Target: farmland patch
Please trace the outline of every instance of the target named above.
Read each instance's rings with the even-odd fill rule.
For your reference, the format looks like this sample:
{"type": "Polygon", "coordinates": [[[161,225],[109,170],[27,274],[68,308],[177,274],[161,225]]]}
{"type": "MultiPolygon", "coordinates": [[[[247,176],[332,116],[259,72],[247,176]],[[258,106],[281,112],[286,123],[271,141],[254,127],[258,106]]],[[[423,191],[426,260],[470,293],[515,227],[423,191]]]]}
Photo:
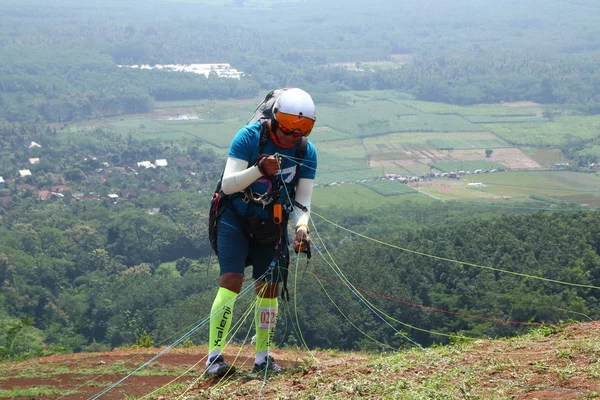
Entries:
{"type": "Polygon", "coordinates": [[[531,147],[521,147],[521,150],[529,156],[536,162],[544,167],[550,168],[554,167],[558,163],[566,162],[560,149],[537,148],[531,147]]]}
{"type": "Polygon", "coordinates": [[[318,204],[319,208],[336,207],[351,207],[369,209],[375,209],[385,205],[393,205],[413,200],[418,196],[422,202],[428,200],[417,192],[406,185],[398,182],[388,182],[389,186],[386,187],[374,185],[374,181],[368,181],[360,184],[340,184],[323,188],[316,188],[313,195],[314,204],[318,204]],[[379,188],[382,190],[387,190],[388,196],[383,196],[378,193],[379,188]],[[392,191],[395,191],[397,195],[391,195],[392,191]]]}
{"type": "Polygon", "coordinates": [[[315,143],[319,143],[319,149],[326,144],[323,142],[333,142],[338,143],[347,139],[352,138],[352,135],[342,131],[333,128],[328,126],[321,126],[317,124],[313,129],[311,133],[310,140],[315,143]]]}
{"type": "Polygon", "coordinates": [[[536,123],[548,122],[548,119],[541,116],[535,115],[525,115],[503,116],[493,116],[465,116],[465,118],[471,122],[476,124],[480,124],[503,123],[515,123],[538,122],[536,123]]]}
{"type": "Polygon", "coordinates": [[[388,101],[373,101],[362,103],[358,106],[342,108],[327,106],[320,107],[320,111],[318,123],[347,133],[357,137],[365,137],[398,132],[476,132],[481,131],[480,127],[457,115],[421,114],[416,114],[416,110],[388,101]]]}
{"type": "Polygon", "coordinates": [[[500,105],[485,105],[487,104],[468,106],[461,106],[442,103],[437,103],[418,101],[406,101],[404,104],[416,109],[420,112],[425,113],[448,114],[453,114],[472,117],[477,116],[494,116],[498,117],[519,116],[528,116],[532,117],[539,116],[542,111],[540,107],[521,108],[511,107],[504,107],[500,105]]]}
{"type": "MultiPolygon", "coordinates": [[[[578,155],[583,156],[594,156],[600,159],[600,146],[596,145],[594,146],[593,146],[577,152],[578,155]]],[[[600,135],[600,130],[599,133],[600,135]]]]}
{"type": "Polygon", "coordinates": [[[540,165],[524,153],[519,148],[498,148],[493,150],[493,152],[489,158],[485,156],[485,149],[461,150],[452,151],[452,155],[459,160],[485,160],[498,163],[509,169],[538,169],[542,168],[540,165]]]}
{"type": "Polygon", "coordinates": [[[505,147],[508,147],[508,143],[501,139],[491,135],[491,137],[486,139],[483,138],[479,139],[475,138],[459,139],[454,139],[448,136],[442,139],[432,139],[427,142],[435,148],[441,150],[451,150],[472,149],[476,148],[493,149],[505,147]]]}
{"type": "Polygon", "coordinates": [[[569,136],[580,139],[587,140],[595,138],[599,135],[600,129],[600,116],[589,116],[583,117],[563,116],[557,117],[548,123],[519,123],[487,124],[479,125],[494,133],[508,142],[520,145],[527,145],[536,147],[553,146],[561,146],[569,136]]]}
{"type": "Polygon", "coordinates": [[[564,196],[556,196],[556,198],[565,202],[570,203],[577,204],[582,207],[593,209],[597,209],[600,208],[600,196],[598,195],[587,193],[581,193],[577,194],[564,196]]]}
{"type": "MultiPolygon", "coordinates": [[[[534,195],[551,197],[557,199],[588,199],[591,197],[600,199],[600,177],[594,174],[585,174],[567,171],[552,171],[542,170],[540,171],[530,171],[508,172],[470,176],[463,178],[467,181],[472,181],[476,180],[487,184],[490,189],[496,191],[509,195],[525,195],[530,196],[534,195]]],[[[587,200],[580,200],[584,202],[587,200]]]]}
{"type": "MultiPolygon", "coordinates": [[[[486,132],[462,133],[418,133],[385,135],[364,139],[364,148],[370,167],[376,168],[380,167],[389,168],[396,166],[410,171],[414,169],[420,171],[427,169],[433,164],[437,166],[442,170],[456,170],[443,163],[458,163],[466,161],[479,161],[480,165],[476,169],[490,169],[502,167],[512,169],[539,169],[540,165],[520,150],[516,148],[504,147],[508,144],[492,134],[486,132]],[[490,157],[486,157],[486,149],[494,149],[490,157]]],[[[359,142],[354,142],[355,147],[359,148],[359,142]]]]}

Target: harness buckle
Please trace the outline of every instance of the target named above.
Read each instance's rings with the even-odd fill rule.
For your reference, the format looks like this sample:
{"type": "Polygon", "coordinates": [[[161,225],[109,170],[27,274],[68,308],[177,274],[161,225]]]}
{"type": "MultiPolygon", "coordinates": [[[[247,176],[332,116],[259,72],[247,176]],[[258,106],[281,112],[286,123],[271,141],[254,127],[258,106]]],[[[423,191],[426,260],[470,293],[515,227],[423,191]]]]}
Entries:
{"type": "Polygon", "coordinates": [[[274,199],[272,195],[266,193],[262,195],[257,194],[254,192],[250,191],[250,195],[246,192],[243,193],[243,198],[242,196],[243,201],[247,203],[251,202],[262,206],[262,208],[266,208],[268,205],[272,203],[274,199]]]}

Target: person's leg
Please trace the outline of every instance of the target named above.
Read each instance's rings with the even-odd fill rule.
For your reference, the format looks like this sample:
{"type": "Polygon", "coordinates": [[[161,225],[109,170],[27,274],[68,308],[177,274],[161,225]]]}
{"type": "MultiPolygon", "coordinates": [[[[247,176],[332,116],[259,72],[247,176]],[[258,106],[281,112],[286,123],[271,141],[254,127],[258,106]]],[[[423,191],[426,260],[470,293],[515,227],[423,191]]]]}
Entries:
{"type": "Polygon", "coordinates": [[[242,287],[245,260],[248,249],[248,244],[246,238],[237,224],[229,218],[225,218],[225,213],[219,225],[218,236],[219,261],[221,274],[219,284],[219,288],[211,309],[209,335],[209,355],[206,363],[207,369],[205,373],[207,376],[223,374],[230,369],[221,355],[226,344],[228,332],[231,325],[235,300],[242,287]]]}
{"type": "Polygon", "coordinates": [[[225,345],[226,339],[232,321],[234,302],[240,290],[232,290],[232,286],[238,286],[222,282],[243,280],[243,274],[228,273],[221,276],[219,289],[212,305],[211,312],[209,339],[209,360],[221,354],[225,345]],[[235,275],[242,275],[240,279],[235,275]]]}
{"type": "Polygon", "coordinates": [[[259,371],[263,371],[266,369],[277,371],[281,369],[274,361],[270,355],[270,351],[273,345],[274,332],[277,319],[278,307],[279,284],[282,279],[281,268],[287,268],[287,258],[281,255],[277,261],[277,265],[270,269],[270,264],[274,257],[274,249],[257,249],[251,248],[250,250],[254,263],[253,274],[253,278],[256,279],[255,288],[257,295],[257,300],[255,310],[255,315],[256,341],[255,346],[256,354],[254,370],[259,371]]]}
{"type": "Polygon", "coordinates": [[[255,310],[256,343],[255,346],[256,353],[255,364],[259,365],[264,363],[269,355],[270,349],[272,345],[278,310],[278,301],[277,297],[279,292],[277,283],[273,283],[261,281],[257,281],[256,285],[257,299],[255,310]]]}

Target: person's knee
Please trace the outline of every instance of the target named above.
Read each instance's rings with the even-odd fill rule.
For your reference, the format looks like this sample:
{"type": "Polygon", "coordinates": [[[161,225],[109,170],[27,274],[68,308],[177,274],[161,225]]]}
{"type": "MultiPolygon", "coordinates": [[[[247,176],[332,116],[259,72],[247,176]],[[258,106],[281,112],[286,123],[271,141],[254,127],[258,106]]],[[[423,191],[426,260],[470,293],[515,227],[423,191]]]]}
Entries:
{"type": "Polygon", "coordinates": [[[259,297],[266,298],[274,298],[278,297],[279,293],[279,285],[277,282],[273,282],[257,281],[255,285],[255,289],[256,293],[259,297]]]}
{"type": "Polygon", "coordinates": [[[226,273],[221,275],[219,283],[220,286],[239,294],[243,283],[243,274],[237,273],[226,273]]]}

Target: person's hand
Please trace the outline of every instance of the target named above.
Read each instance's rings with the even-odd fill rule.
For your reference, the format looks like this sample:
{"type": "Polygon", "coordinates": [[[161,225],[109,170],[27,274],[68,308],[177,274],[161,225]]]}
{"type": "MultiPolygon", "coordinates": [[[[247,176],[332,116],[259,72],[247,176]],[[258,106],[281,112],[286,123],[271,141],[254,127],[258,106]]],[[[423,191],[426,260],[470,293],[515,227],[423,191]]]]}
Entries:
{"type": "Polygon", "coordinates": [[[259,170],[263,176],[268,177],[275,175],[278,171],[280,167],[281,161],[281,157],[272,155],[270,156],[262,157],[257,164],[259,170]]]}
{"type": "Polygon", "coordinates": [[[304,252],[309,248],[311,241],[309,234],[305,226],[299,227],[296,231],[295,239],[292,246],[296,253],[300,253],[304,252]]]}

